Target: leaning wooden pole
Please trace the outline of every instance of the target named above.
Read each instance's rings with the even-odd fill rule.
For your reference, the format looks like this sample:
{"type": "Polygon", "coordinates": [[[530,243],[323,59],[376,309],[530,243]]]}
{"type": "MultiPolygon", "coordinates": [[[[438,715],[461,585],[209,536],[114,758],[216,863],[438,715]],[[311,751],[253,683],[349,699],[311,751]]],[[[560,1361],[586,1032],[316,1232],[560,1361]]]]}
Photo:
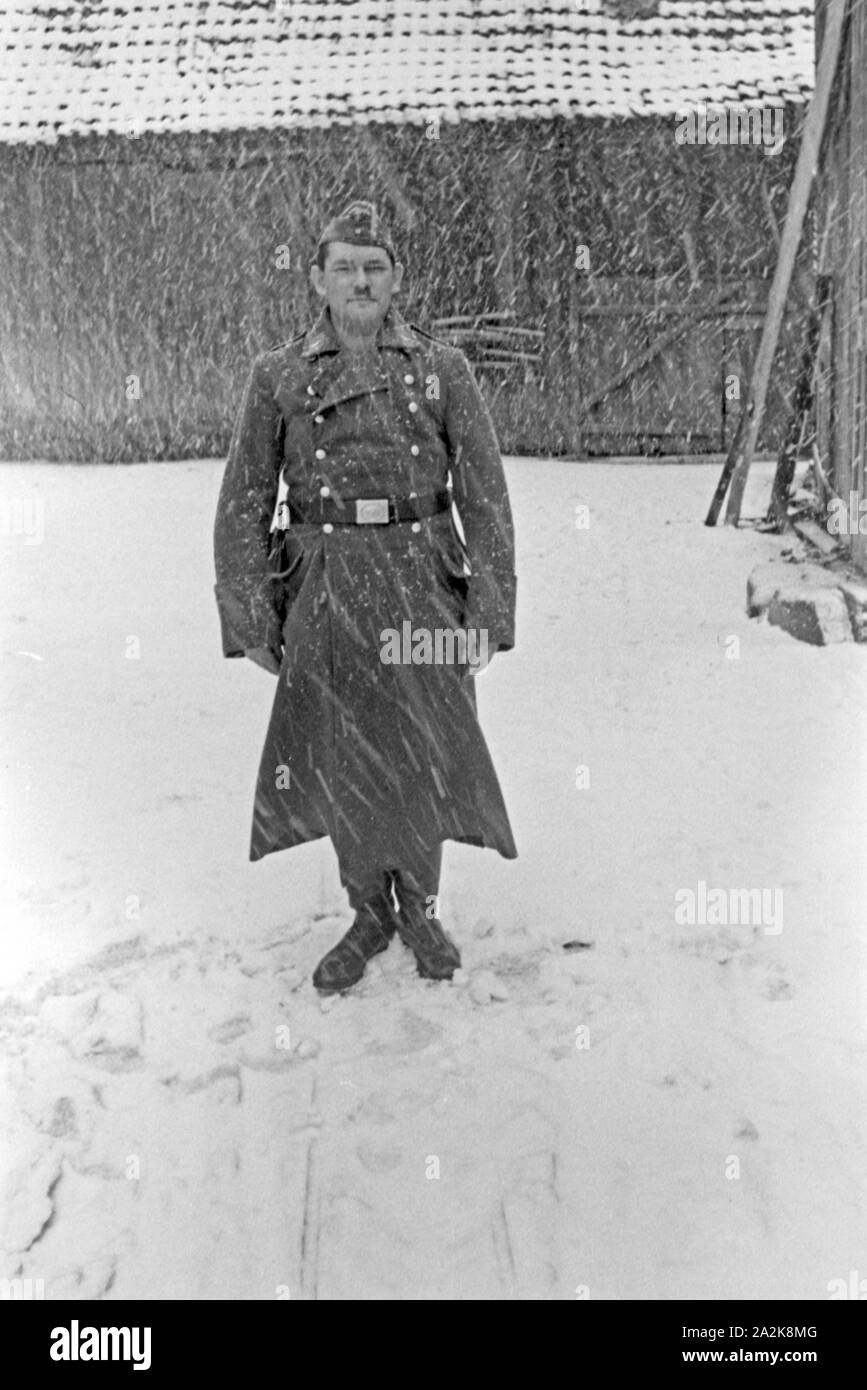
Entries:
{"type": "Polygon", "coordinates": [[[747,477],[763,416],[772,365],[821,147],[831,92],[838,64],[848,0],[829,0],[822,50],[817,69],[816,85],[803,130],[782,238],[748,396],[705,522],[709,526],[716,525],[726,492],[731,487],[725,518],[726,524],[737,524],[747,477]]]}
{"type": "Polygon", "coordinates": [[[802,353],[798,377],[792,399],[792,409],[779,455],[767,518],[780,533],[786,528],[789,495],[796,469],[797,457],[805,423],[814,408],[817,355],[823,321],[831,295],[831,276],[818,275],[815,301],[810,313],[805,342],[802,353]]]}

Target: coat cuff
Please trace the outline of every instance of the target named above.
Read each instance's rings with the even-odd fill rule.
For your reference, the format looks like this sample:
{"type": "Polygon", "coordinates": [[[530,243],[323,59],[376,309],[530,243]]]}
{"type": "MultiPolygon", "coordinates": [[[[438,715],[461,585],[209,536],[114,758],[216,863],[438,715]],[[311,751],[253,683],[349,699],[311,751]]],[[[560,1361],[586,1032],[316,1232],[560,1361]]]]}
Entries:
{"type": "Polygon", "coordinates": [[[516,578],[513,574],[496,580],[484,575],[474,575],[468,582],[466,626],[487,631],[488,645],[505,651],[514,647],[514,620],[516,593],[516,578]]]}
{"type": "Polygon", "coordinates": [[[220,620],[223,652],[224,657],[242,657],[247,650],[259,647],[268,647],[275,651],[279,650],[282,637],[281,619],[274,606],[272,584],[253,586],[248,583],[242,586],[221,580],[214,587],[220,620]]]}

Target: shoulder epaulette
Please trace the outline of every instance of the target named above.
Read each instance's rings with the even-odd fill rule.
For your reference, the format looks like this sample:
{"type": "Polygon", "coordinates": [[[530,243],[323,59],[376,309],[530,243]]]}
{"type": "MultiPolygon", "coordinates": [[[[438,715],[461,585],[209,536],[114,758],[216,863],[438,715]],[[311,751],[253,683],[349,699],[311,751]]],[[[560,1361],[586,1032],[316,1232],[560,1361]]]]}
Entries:
{"type": "Polygon", "coordinates": [[[265,352],[274,352],[278,351],[282,348],[289,346],[301,340],[306,336],[308,329],[305,328],[300,332],[290,339],[267,348],[265,352]]]}
{"type": "Polygon", "coordinates": [[[419,325],[411,321],[407,321],[409,326],[413,331],[417,332],[422,336],[442,346],[451,346],[448,342],[442,338],[437,336],[419,325]]]}

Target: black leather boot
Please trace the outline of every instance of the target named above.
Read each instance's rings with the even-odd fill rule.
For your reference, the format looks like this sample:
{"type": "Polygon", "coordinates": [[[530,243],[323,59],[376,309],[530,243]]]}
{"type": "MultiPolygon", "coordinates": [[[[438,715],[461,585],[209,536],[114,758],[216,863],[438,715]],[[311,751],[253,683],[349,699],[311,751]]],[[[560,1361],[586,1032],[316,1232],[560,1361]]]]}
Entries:
{"type": "Polygon", "coordinates": [[[313,975],[313,985],[321,993],[336,993],[352,987],[362,978],[368,961],[387,948],[396,930],[395,910],[389,897],[384,892],[366,902],[357,912],[352,925],[343,937],[320,961],[313,975]]]}
{"type": "Polygon", "coordinates": [[[395,889],[400,909],[397,919],[397,930],[401,939],[415,954],[419,976],[439,980],[451,979],[455,971],[461,967],[461,958],[457,946],[446,934],[439,920],[434,916],[428,916],[430,895],[423,895],[407,884],[398,870],[395,876],[395,889]]]}

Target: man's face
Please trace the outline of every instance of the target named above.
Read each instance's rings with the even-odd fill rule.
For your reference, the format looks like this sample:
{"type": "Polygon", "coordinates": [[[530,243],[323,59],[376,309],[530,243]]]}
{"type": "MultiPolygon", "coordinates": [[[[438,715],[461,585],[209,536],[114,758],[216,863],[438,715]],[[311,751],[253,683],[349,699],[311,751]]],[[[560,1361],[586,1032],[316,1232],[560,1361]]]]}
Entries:
{"type": "Polygon", "coordinates": [[[335,323],[357,333],[375,333],[387,313],[393,294],[401,285],[403,267],[398,263],[393,267],[389,255],[383,248],[374,246],[359,246],[343,242],[333,242],[326,246],[324,270],[314,263],[311,269],[311,280],[318,294],[326,300],[335,323]]]}

